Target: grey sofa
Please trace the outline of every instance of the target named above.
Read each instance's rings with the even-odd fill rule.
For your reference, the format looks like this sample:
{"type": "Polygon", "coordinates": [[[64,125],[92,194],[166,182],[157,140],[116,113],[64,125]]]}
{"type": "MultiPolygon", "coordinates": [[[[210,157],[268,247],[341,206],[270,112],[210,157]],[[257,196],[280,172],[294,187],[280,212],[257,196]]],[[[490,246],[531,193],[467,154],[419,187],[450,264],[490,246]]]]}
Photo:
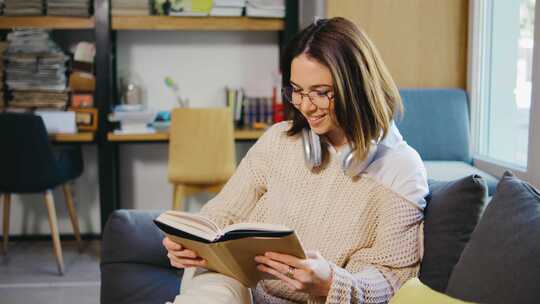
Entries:
{"type": "MultiPolygon", "coordinates": [[[[162,303],[172,300],[179,291],[181,271],[171,268],[161,243],[163,236],[152,221],[160,212],[120,210],[111,215],[103,233],[101,269],[102,273],[101,303],[162,303]]],[[[401,90],[405,107],[405,119],[397,121],[398,127],[409,144],[417,150],[425,161],[430,177],[443,181],[476,174],[483,176],[492,193],[498,180],[472,167],[469,146],[469,122],[467,96],[463,90],[443,89],[401,90]]]]}

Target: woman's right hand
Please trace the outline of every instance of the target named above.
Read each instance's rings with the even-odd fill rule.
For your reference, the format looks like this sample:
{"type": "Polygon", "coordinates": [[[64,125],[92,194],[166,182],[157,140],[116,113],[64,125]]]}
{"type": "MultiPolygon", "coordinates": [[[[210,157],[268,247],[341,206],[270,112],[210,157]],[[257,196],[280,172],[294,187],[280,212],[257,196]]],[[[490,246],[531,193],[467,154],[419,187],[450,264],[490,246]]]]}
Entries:
{"type": "Polygon", "coordinates": [[[167,237],[165,237],[162,242],[164,247],[166,248],[168,252],[167,256],[169,259],[172,266],[177,268],[200,267],[206,268],[207,264],[206,260],[205,260],[200,257],[193,251],[182,247],[181,245],[174,242],[167,237]]]}

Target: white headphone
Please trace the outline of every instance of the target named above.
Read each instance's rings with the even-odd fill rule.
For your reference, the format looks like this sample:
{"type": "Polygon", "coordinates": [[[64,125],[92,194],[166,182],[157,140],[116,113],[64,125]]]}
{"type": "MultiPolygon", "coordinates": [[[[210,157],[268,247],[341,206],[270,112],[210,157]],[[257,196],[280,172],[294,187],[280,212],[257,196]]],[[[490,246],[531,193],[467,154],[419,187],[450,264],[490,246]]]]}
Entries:
{"type": "MultiPolygon", "coordinates": [[[[365,170],[372,162],[375,156],[377,149],[377,143],[372,143],[369,149],[367,157],[361,161],[356,160],[354,152],[348,144],[340,153],[340,160],[341,168],[344,174],[350,177],[355,177],[365,170]]],[[[304,128],[302,131],[302,139],[304,151],[304,157],[307,167],[311,170],[319,167],[322,163],[322,151],[320,139],[320,136],[310,129],[304,128]]]]}

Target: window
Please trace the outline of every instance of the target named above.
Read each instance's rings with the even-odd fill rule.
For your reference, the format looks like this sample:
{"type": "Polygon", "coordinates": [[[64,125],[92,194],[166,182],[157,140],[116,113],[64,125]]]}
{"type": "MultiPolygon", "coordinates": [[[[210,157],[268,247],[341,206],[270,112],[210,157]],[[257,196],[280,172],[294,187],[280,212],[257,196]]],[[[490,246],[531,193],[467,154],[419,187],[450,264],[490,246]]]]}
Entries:
{"type": "Polygon", "coordinates": [[[536,59],[539,47],[535,49],[535,42],[540,42],[535,36],[535,0],[482,0],[471,1],[470,44],[471,54],[469,68],[469,91],[471,99],[472,127],[475,157],[478,161],[478,166],[487,171],[499,176],[503,169],[509,168],[528,176],[532,171],[540,169],[534,167],[535,161],[531,153],[540,153],[540,148],[536,149],[531,141],[533,137],[533,120],[538,118],[531,114],[532,105],[539,96],[533,96],[535,83],[533,79],[538,79],[535,71],[536,59]]]}

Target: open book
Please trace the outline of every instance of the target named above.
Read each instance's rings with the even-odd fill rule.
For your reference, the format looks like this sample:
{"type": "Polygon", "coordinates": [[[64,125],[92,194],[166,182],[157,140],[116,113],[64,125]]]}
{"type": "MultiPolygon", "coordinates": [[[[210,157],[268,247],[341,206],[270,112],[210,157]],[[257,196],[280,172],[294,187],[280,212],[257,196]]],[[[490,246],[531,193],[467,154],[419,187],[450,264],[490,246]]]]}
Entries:
{"type": "Polygon", "coordinates": [[[208,268],[236,279],[248,287],[253,287],[262,279],[274,278],[258,270],[254,259],[255,255],[262,255],[266,252],[270,251],[292,255],[301,258],[305,258],[305,252],[294,231],[284,226],[261,223],[239,223],[220,229],[213,221],[200,215],[176,211],[166,211],[154,220],[155,224],[172,240],[193,251],[208,262],[208,268]]]}

